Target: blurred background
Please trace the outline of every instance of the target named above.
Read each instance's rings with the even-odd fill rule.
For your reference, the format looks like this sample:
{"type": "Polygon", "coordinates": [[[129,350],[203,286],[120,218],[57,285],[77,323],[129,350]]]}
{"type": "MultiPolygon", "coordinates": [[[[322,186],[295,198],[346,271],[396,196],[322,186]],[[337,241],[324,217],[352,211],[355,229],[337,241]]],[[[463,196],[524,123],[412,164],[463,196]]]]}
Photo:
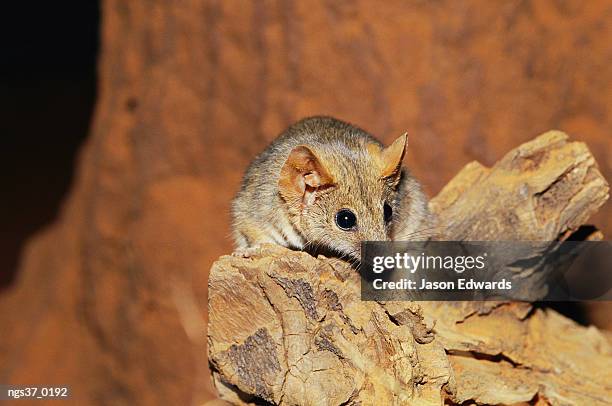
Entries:
{"type": "MultiPolygon", "coordinates": [[[[217,256],[231,252],[228,205],[250,160],[289,124],[307,115],[326,114],[355,123],[388,142],[407,130],[411,137],[407,162],[432,197],[470,160],[492,165],[511,149],[549,129],[559,129],[588,144],[608,181],[612,179],[612,3],[606,0],[580,1],[553,0],[465,1],[183,1],[105,0],[4,6],[2,17],[1,102],[3,200],[0,261],[0,383],[69,383],[79,404],[104,403],[185,404],[209,398],[213,392],[208,382],[205,342],[206,275],[217,256]]],[[[607,235],[612,235],[612,206],[609,202],[591,221],[607,235]]],[[[605,325],[609,310],[573,315],[581,322],[605,325]]]]}

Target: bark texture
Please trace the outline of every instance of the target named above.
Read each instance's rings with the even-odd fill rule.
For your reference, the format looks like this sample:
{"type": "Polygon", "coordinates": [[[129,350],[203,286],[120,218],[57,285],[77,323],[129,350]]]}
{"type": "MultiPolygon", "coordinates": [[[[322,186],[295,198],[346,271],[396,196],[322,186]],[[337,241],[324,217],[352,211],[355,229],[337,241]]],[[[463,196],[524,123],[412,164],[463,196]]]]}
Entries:
{"type": "MultiPolygon", "coordinates": [[[[187,404],[211,397],[204,339],[207,275],[213,260],[230,251],[228,207],[247,165],[286,125],[307,115],[327,114],[359,124],[387,143],[406,131],[410,133],[409,165],[433,195],[467,162],[477,160],[489,166],[508,150],[550,128],[562,128],[590,145],[607,179],[612,176],[612,144],[610,140],[612,93],[604,91],[612,80],[610,1],[485,1],[292,1],[183,1],[103,0],[98,102],[89,140],[80,155],[75,183],[55,224],[35,235],[24,250],[15,286],[0,295],[0,383],[70,383],[77,404],[187,404]]],[[[593,219],[610,233],[610,204],[593,219]]]]}
{"type": "MultiPolygon", "coordinates": [[[[319,258],[273,246],[265,246],[249,257],[223,256],[212,267],[209,282],[209,355],[217,388],[224,399],[237,404],[265,401],[275,404],[331,405],[386,404],[443,405],[496,404],[606,405],[612,395],[612,346],[610,340],[594,327],[584,328],[551,310],[534,309],[530,304],[507,302],[361,302],[359,276],[348,264],[335,259],[319,258]]],[[[585,144],[568,141],[567,135],[553,130],[509,152],[490,169],[475,162],[467,165],[431,203],[446,232],[445,238],[468,240],[546,240],[565,238],[606,202],[610,190],[585,144]]],[[[600,238],[600,233],[594,232],[585,237],[600,238]]]]}

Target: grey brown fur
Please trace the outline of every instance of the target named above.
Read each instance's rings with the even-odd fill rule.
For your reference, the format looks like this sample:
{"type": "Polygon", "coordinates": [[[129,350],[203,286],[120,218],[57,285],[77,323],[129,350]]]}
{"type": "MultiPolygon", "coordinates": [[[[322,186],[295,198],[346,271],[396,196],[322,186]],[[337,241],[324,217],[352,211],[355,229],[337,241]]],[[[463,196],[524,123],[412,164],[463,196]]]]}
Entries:
{"type": "Polygon", "coordinates": [[[382,144],[369,134],[357,127],[330,117],[313,117],[301,120],[290,127],[268,146],[251,164],[246,172],[241,188],[232,204],[233,235],[237,249],[245,249],[263,243],[273,243],[299,250],[316,251],[320,249],[355,258],[360,256],[360,242],[367,240],[424,240],[432,235],[432,217],[427,208],[427,200],[418,182],[401,165],[404,146],[398,164],[397,173],[381,179],[381,166],[392,158],[381,158],[382,144]],[[310,165],[312,160],[297,155],[294,167],[287,169],[294,149],[306,146],[321,166],[315,175],[315,189],[307,186],[302,197],[293,188],[304,187],[303,181],[314,171],[303,169],[303,165],[310,165]],[[357,215],[357,229],[349,231],[342,230],[335,224],[334,215],[341,208],[350,208],[357,215]],[[387,201],[393,210],[393,220],[387,225],[383,218],[383,205],[387,201]],[[334,180],[326,182],[326,173],[334,180]],[[282,175],[283,170],[287,170],[291,176],[282,175]]]}

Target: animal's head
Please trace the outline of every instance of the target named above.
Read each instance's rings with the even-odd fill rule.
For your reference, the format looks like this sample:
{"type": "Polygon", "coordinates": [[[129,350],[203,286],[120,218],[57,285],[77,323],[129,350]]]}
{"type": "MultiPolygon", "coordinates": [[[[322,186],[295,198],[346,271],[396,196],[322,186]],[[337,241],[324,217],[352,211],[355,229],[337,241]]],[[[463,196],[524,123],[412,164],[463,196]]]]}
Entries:
{"type": "Polygon", "coordinates": [[[402,161],[405,154],[407,139],[406,135],[402,135],[389,146],[385,148],[373,140],[364,140],[360,148],[349,148],[340,143],[325,147],[304,145],[297,146],[290,153],[281,171],[279,182],[279,190],[282,197],[288,205],[288,211],[293,223],[309,242],[310,250],[316,251],[318,247],[331,248],[338,254],[348,256],[359,260],[362,241],[389,241],[399,204],[398,191],[402,174],[402,161]]]}

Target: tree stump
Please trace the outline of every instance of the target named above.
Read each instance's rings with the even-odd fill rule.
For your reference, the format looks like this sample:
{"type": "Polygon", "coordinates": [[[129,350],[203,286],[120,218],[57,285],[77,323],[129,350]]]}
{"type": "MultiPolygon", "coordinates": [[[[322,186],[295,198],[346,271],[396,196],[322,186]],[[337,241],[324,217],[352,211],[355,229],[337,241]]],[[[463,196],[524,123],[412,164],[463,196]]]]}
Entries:
{"type": "MultiPolygon", "coordinates": [[[[266,245],[249,257],[223,256],[212,267],[209,282],[209,357],[215,384],[222,398],[236,404],[258,403],[320,405],[395,404],[435,405],[448,404],[501,404],[604,405],[612,395],[612,348],[608,337],[593,327],[583,327],[550,309],[538,309],[527,303],[507,302],[361,302],[359,274],[344,261],[266,245]]],[[[586,145],[569,141],[564,133],[551,131],[509,152],[490,169],[475,162],[467,165],[431,202],[431,207],[440,219],[448,239],[479,240],[538,240],[565,239],[582,225],[608,198],[609,189],[586,145]]],[[[586,238],[602,238],[597,231],[586,234],[586,238]]]]}

